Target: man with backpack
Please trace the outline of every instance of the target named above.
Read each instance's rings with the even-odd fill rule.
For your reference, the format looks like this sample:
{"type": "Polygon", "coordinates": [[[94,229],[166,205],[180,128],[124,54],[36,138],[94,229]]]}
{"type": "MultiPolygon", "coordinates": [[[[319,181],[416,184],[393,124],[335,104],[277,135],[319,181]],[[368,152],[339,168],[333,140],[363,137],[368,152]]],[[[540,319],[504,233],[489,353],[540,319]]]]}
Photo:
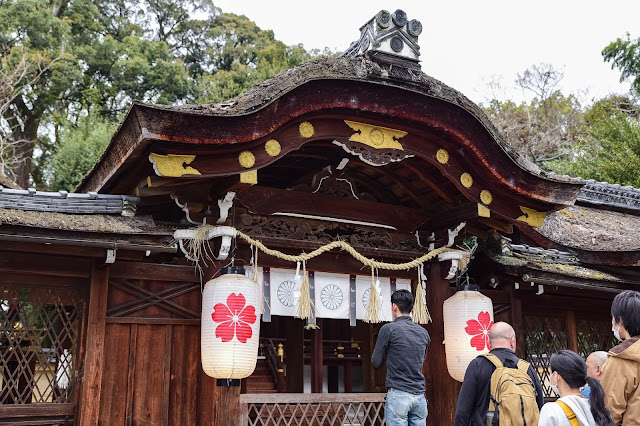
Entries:
{"type": "Polygon", "coordinates": [[[493,417],[495,425],[519,425],[536,426],[540,409],[544,403],[542,389],[538,376],[529,363],[520,359],[515,355],[516,339],[514,329],[506,322],[496,322],[489,331],[491,353],[474,358],[467,368],[458,399],[455,418],[455,426],[486,426],[488,410],[493,417]]]}

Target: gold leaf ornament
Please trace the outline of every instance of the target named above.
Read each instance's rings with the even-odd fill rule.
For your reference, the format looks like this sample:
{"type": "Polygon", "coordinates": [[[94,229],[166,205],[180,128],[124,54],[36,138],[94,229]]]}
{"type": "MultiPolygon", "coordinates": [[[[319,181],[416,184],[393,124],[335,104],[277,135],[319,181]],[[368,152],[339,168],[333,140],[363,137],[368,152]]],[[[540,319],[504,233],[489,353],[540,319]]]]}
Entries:
{"type": "Polygon", "coordinates": [[[487,205],[491,204],[492,200],[493,200],[492,195],[488,190],[482,190],[480,194],[480,198],[483,204],[487,205]]]}
{"type": "Polygon", "coordinates": [[[255,164],[255,156],[249,151],[243,151],[243,152],[239,154],[238,159],[241,166],[245,168],[249,168],[254,166],[255,164]]]}
{"type": "Polygon", "coordinates": [[[449,156],[448,152],[444,149],[438,149],[436,156],[437,161],[441,163],[442,164],[447,164],[449,160],[449,156]]]}
{"type": "Polygon", "coordinates": [[[165,155],[152,153],[149,156],[149,160],[153,165],[156,175],[166,177],[179,177],[185,175],[200,175],[201,173],[196,169],[187,165],[196,159],[196,155],[187,155],[169,154],[165,155]]]}
{"type": "Polygon", "coordinates": [[[265,143],[265,150],[269,156],[275,157],[275,156],[279,155],[281,151],[281,147],[280,143],[276,140],[275,139],[271,139],[265,143]]]}
{"type": "Polygon", "coordinates": [[[465,188],[471,188],[471,187],[473,184],[473,180],[472,176],[468,173],[464,172],[460,177],[460,180],[462,184],[465,188]]]}
{"type": "Polygon", "coordinates": [[[358,142],[369,146],[376,149],[391,149],[404,150],[402,144],[398,141],[408,133],[406,132],[394,129],[363,123],[355,122],[346,120],[343,122],[357,132],[350,136],[349,141],[358,142]]]}
{"type": "Polygon", "coordinates": [[[315,131],[313,125],[309,122],[306,121],[299,124],[299,132],[302,137],[309,138],[313,135],[315,131]]]}

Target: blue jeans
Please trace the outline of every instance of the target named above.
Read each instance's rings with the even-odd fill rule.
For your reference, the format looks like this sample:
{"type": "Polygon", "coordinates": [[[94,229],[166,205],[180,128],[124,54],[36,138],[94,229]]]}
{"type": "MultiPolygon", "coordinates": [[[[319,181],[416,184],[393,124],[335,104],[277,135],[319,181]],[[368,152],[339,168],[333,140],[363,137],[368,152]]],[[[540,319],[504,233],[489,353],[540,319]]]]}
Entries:
{"type": "Polygon", "coordinates": [[[391,389],[387,392],[385,407],[385,418],[387,426],[425,426],[428,412],[427,407],[427,400],[423,394],[413,394],[397,390],[391,389]]]}

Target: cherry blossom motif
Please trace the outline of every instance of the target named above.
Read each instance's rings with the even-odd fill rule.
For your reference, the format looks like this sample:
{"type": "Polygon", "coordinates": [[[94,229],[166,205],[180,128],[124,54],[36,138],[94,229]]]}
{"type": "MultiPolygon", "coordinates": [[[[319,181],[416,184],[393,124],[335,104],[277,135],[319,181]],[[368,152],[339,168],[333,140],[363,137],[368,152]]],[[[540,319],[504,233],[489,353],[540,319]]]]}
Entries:
{"type": "Polygon", "coordinates": [[[479,312],[477,321],[474,319],[467,321],[467,326],[465,330],[468,334],[474,336],[469,343],[478,351],[482,351],[486,348],[490,350],[489,335],[489,331],[493,323],[488,312],[479,312]]]}
{"type": "Polygon", "coordinates": [[[232,340],[235,335],[240,343],[246,343],[252,336],[252,331],[251,324],[255,323],[256,319],[255,310],[254,306],[246,306],[246,299],[241,293],[237,294],[231,293],[227,299],[227,304],[219,303],[214,306],[214,311],[212,314],[213,321],[221,323],[216,328],[216,337],[222,338],[222,342],[228,342],[232,340]]]}

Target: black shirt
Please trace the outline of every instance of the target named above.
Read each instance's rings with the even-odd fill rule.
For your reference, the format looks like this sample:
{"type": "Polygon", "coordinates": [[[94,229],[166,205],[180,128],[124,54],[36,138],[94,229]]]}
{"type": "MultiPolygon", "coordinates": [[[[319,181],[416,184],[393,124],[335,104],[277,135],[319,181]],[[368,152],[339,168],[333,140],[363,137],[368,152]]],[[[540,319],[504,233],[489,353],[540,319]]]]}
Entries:
{"type": "Polygon", "coordinates": [[[421,326],[413,322],[409,316],[402,316],[397,318],[392,322],[381,327],[372,356],[372,365],[378,369],[386,357],[387,374],[386,379],[386,387],[414,394],[425,394],[425,379],[422,373],[422,368],[430,339],[428,332],[421,326]]]}
{"type": "MultiPolygon", "coordinates": [[[[480,356],[471,361],[466,371],[462,387],[459,394],[456,411],[454,426],[486,426],[486,413],[489,407],[489,397],[491,376],[496,368],[493,363],[484,357],[480,356]]],[[[506,348],[496,348],[490,352],[497,356],[501,361],[505,367],[516,368],[519,359],[514,352],[506,348]]],[[[531,365],[526,373],[532,378],[537,395],[536,399],[539,409],[544,403],[542,388],[538,376],[531,365]]]]}

